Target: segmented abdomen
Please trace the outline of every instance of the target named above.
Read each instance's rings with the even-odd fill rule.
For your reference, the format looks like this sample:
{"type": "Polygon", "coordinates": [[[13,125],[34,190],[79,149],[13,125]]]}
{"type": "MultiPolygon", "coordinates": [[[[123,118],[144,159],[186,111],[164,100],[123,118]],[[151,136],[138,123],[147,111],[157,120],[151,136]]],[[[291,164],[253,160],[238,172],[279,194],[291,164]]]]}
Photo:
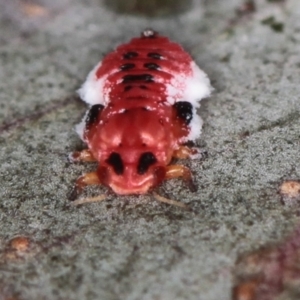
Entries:
{"type": "MultiPolygon", "coordinates": [[[[116,51],[110,54],[103,60],[102,64],[96,73],[96,78],[104,80],[103,90],[105,95],[104,103],[117,98],[121,95],[123,99],[140,97],[147,98],[152,98],[155,102],[166,101],[168,96],[168,87],[177,76],[192,76],[191,63],[191,58],[178,44],[172,43],[165,37],[153,37],[151,38],[143,37],[134,39],[128,44],[117,47],[116,51]]],[[[183,89],[177,86],[180,95],[183,89]]]]}
{"type": "Polygon", "coordinates": [[[209,96],[211,89],[209,80],[204,72],[198,68],[190,56],[179,44],[171,42],[168,38],[154,34],[151,36],[144,36],[132,39],[129,43],[120,46],[114,51],[107,55],[92,71],[89,75],[86,82],[80,91],[80,94],[83,100],[90,104],[103,104],[105,107],[109,102],[118,100],[118,98],[149,97],[155,99],[155,101],[167,101],[170,105],[182,100],[190,102],[195,106],[203,98],[209,96]],[[99,93],[95,93],[95,87],[99,93]]]}
{"type": "MultiPolygon", "coordinates": [[[[146,107],[153,110],[157,109],[161,105],[173,105],[177,102],[187,102],[192,108],[193,119],[189,125],[190,134],[186,139],[193,140],[200,135],[202,125],[201,120],[196,114],[196,108],[199,107],[199,103],[202,98],[209,96],[211,89],[210,82],[206,75],[195,63],[187,52],[178,44],[170,41],[168,38],[160,36],[153,31],[149,30],[143,32],[141,37],[132,39],[129,43],[121,45],[114,51],[109,54],[90,72],[85,83],[79,91],[81,98],[91,105],[102,105],[105,107],[110,106],[109,110],[114,114],[126,109],[137,107],[146,107]]],[[[79,128],[78,133],[82,136],[79,128]]]]}

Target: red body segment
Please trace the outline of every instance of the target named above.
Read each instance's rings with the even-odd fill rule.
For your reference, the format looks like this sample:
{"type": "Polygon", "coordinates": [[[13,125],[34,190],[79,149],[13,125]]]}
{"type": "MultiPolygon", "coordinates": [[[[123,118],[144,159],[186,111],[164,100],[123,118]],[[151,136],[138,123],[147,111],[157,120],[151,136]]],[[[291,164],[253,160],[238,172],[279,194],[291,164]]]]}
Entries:
{"type": "Polygon", "coordinates": [[[201,130],[201,122],[199,117],[195,115],[193,102],[201,100],[183,98],[189,85],[195,89],[194,81],[202,76],[207,80],[205,87],[210,91],[209,81],[204,73],[200,69],[195,72],[193,60],[178,44],[171,42],[168,38],[160,36],[152,31],[145,31],[140,38],[134,38],[127,44],[119,46],[115,51],[107,55],[103,60],[90,74],[81,91],[83,99],[92,105],[82,124],[78,126],[78,131],[82,138],[87,144],[92,156],[100,163],[97,173],[100,183],[110,187],[118,194],[138,194],[145,193],[151,188],[156,186],[163,180],[168,178],[168,172],[171,173],[167,167],[175,153],[187,139],[192,130],[201,130]],[[196,124],[193,129],[191,122],[196,124]]]}
{"type": "Polygon", "coordinates": [[[157,36],[153,38],[144,37],[131,39],[130,43],[120,46],[113,52],[109,54],[103,59],[102,64],[97,71],[96,75],[98,79],[105,77],[104,90],[108,90],[108,96],[110,103],[114,103],[120,100],[141,98],[148,99],[151,104],[158,102],[162,102],[166,101],[167,93],[165,83],[171,80],[175,74],[181,74],[187,76],[192,76],[192,71],[190,65],[192,60],[189,54],[185,52],[181,46],[172,42],[166,37],[157,36]],[[137,82],[133,84],[131,89],[125,92],[122,80],[126,74],[130,75],[149,74],[155,77],[155,84],[147,83],[147,89],[140,89],[141,82],[137,82]],[[125,71],[120,70],[121,66],[129,63],[135,64],[133,68],[125,71]],[[159,65],[159,70],[145,68],[146,63],[150,64],[153,63],[159,65]],[[138,54],[130,58],[125,58],[128,53],[138,54]]]}

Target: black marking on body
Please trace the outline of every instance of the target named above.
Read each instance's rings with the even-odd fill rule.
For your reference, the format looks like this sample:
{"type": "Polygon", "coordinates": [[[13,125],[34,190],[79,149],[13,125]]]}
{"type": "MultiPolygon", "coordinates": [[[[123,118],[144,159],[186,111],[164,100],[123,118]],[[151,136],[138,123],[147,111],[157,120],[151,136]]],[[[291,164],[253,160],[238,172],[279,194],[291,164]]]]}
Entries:
{"type": "Polygon", "coordinates": [[[139,88],[145,90],[149,89],[148,88],[148,87],[144,85],[140,85],[139,88]]]}
{"type": "Polygon", "coordinates": [[[127,83],[131,83],[137,81],[154,82],[153,77],[151,74],[140,74],[136,75],[125,75],[122,82],[126,84],[127,83]]]}
{"type": "Polygon", "coordinates": [[[156,52],[150,52],[146,55],[151,58],[160,60],[162,57],[162,55],[156,52]]]}
{"type": "Polygon", "coordinates": [[[128,91],[132,89],[132,86],[131,85],[127,85],[124,87],[124,91],[128,91]]]}
{"type": "Polygon", "coordinates": [[[138,53],[133,51],[128,51],[130,52],[125,52],[127,53],[123,54],[123,59],[130,59],[134,58],[138,56],[138,53]]]}
{"type": "Polygon", "coordinates": [[[193,107],[191,103],[186,101],[180,101],[178,102],[177,102],[173,105],[176,110],[177,116],[179,118],[183,120],[188,125],[191,121],[193,117],[193,107]]]}
{"type": "Polygon", "coordinates": [[[126,63],[128,64],[124,64],[120,66],[120,70],[124,71],[132,69],[135,67],[135,64],[131,63],[126,63]]]}
{"type": "Polygon", "coordinates": [[[148,170],[150,166],[157,162],[157,160],[153,153],[151,152],[145,152],[140,156],[137,168],[137,172],[140,176],[141,175],[145,174],[148,170]]]}
{"type": "Polygon", "coordinates": [[[104,106],[100,104],[96,104],[98,105],[93,105],[88,112],[87,116],[85,120],[85,126],[87,129],[91,127],[98,119],[99,115],[104,108],[104,106]]]}
{"type": "Polygon", "coordinates": [[[154,63],[146,63],[145,62],[144,67],[150,70],[156,70],[160,69],[160,66],[158,64],[154,63]]]}
{"type": "Polygon", "coordinates": [[[122,175],[124,171],[124,165],[121,157],[119,153],[113,152],[112,152],[109,157],[106,161],[106,163],[110,165],[113,169],[116,174],[118,175],[122,175]]]}

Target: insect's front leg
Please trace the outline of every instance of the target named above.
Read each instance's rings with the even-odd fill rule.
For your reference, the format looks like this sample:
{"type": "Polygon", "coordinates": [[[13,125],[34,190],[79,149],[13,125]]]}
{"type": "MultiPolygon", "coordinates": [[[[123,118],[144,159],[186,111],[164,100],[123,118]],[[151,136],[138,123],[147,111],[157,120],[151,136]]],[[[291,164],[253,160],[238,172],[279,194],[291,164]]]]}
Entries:
{"type": "Polygon", "coordinates": [[[190,169],[182,165],[168,165],[170,166],[162,167],[158,167],[155,171],[154,176],[155,180],[153,186],[154,187],[158,186],[159,184],[165,180],[170,179],[181,177],[185,182],[188,186],[191,191],[193,192],[197,191],[197,188],[193,181],[192,176],[190,169]]]}
{"type": "Polygon", "coordinates": [[[75,186],[71,192],[69,196],[69,200],[74,201],[81,192],[82,192],[83,188],[89,185],[92,185],[101,184],[101,182],[98,176],[98,173],[96,172],[89,172],[91,173],[86,173],[79,177],[76,181],[75,186]]]}
{"type": "Polygon", "coordinates": [[[95,162],[96,160],[92,153],[89,149],[84,149],[86,150],[78,151],[77,151],[70,153],[68,157],[71,162],[95,162]]]}
{"type": "Polygon", "coordinates": [[[197,188],[193,181],[192,176],[190,169],[182,165],[170,165],[166,167],[165,174],[165,179],[171,179],[181,177],[185,182],[188,186],[191,191],[193,192],[197,191],[197,188]]]}

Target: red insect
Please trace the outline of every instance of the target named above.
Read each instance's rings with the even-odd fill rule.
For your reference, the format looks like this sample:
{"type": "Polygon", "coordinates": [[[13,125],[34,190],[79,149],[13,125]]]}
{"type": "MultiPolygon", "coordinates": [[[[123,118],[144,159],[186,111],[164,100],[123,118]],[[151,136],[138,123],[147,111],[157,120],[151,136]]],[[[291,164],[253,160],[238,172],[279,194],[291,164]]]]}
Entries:
{"type": "MultiPolygon", "coordinates": [[[[109,54],[91,71],[79,92],[82,99],[90,105],[86,115],[76,129],[80,137],[88,146],[87,150],[72,153],[70,157],[72,161],[98,161],[99,165],[97,171],[85,174],[78,178],[71,197],[73,200],[86,185],[99,184],[110,187],[118,195],[132,194],[144,194],[167,179],[181,177],[193,188],[191,173],[187,167],[180,165],[170,165],[172,158],[184,158],[195,156],[199,152],[184,145],[188,141],[197,139],[201,132],[202,120],[196,113],[200,100],[210,95],[212,89],[207,75],[197,66],[188,53],[183,50],[181,46],[151,30],[145,30],[139,38],[134,38],[127,44],[119,46],[116,50],[109,54]]],[[[100,201],[103,197],[93,198],[100,201]]]]}

